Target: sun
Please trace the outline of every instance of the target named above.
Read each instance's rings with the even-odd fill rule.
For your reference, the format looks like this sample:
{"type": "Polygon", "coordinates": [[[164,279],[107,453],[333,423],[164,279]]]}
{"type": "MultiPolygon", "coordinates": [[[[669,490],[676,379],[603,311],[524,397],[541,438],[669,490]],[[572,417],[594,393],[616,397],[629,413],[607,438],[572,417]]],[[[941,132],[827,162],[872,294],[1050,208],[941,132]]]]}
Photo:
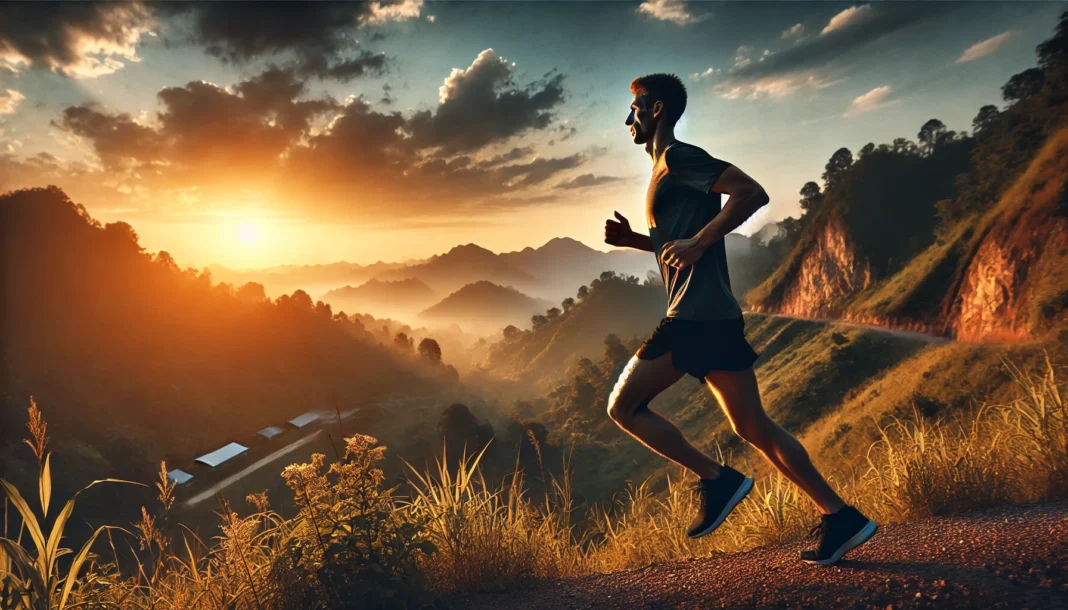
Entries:
{"type": "Polygon", "coordinates": [[[258,246],[262,242],[263,236],[263,232],[260,224],[254,221],[242,222],[238,227],[237,236],[239,242],[246,246],[258,246]]]}

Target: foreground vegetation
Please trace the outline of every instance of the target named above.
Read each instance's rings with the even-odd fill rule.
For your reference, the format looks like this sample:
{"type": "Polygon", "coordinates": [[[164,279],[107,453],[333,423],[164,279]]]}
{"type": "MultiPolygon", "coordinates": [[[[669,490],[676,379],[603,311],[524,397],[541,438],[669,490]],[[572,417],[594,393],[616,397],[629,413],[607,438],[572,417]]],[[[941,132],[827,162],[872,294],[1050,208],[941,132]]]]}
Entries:
{"type": "MultiPolygon", "coordinates": [[[[51,473],[46,422],[31,402],[28,444],[39,464],[38,508],[5,480],[5,523],[0,545],[0,608],[288,608],[417,607],[456,595],[593,572],[633,568],[654,562],[744,549],[799,539],[819,517],[800,491],[779,475],[766,476],[717,533],[694,542],[682,533],[694,507],[689,485],[681,476],[669,477],[666,492],[654,495],[652,480],[631,486],[614,505],[582,507],[574,501],[572,470],[565,462],[561,477],[516,468],[499,486],[484,479],[479,466],[485,449],[451,467],[444,452],[436,467],[421,471],[409,465],[408,489],[387,488],[380,464],[386,450],[372,437],[357,434],[346,439],[344,454],[329,466],[321,453],[307,463],[289,465],[282,474],[299,511],[290,518],[273,511],[265,494],[250,495],[245,511],[220,500],[220,535],[206,541],[168,518],[175,492],[163,465],[156,486],[160,506],[153,512],[142,506],[142,519],[128,528],[100,525],[76,552],[61,547],[77,494],[57,513],[51,499],[51,473]],[[541,477],[550,491],[537,503],[526,495],[526,476],[541,477]]],[[[919,411],[880,428],[881,439],[854,463],[845,465],[832,480],[847,499],[884,524],[1010,503],[1051,500],[1068,496],[1068,411],[1055,366],[1047,359],[1043,368],[1027,372],[1005,361],[1020,393],[1005,404],[984,404],[950,419],[928,419],[919,411]]],[[[124,485],[129,482],[106,480],[92,484],[124,485]]]]}

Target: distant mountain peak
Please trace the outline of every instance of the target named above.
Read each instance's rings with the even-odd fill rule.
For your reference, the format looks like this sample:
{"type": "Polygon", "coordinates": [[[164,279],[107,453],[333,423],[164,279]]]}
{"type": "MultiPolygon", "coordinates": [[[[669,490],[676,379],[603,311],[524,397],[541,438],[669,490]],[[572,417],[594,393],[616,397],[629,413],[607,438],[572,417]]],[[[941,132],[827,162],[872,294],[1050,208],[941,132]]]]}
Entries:
{"type": "Polygon", "coordinates": [[[495,253],[474,243],[469,243],[467,244],[454,246],[446,255],[461,254],[477,254],[482,255],[487,254],[495,256],[495,253]]]}

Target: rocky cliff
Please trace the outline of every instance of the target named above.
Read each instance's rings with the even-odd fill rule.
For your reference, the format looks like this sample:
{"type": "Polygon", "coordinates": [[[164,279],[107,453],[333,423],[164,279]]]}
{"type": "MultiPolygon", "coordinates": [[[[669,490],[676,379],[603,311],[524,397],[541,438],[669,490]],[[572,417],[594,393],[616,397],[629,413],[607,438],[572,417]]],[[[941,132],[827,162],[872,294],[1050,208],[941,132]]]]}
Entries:
{"type": "Polygon", "coordinates": [[[1068,164],[1068,128],[1063,128],[1051,137],[1027,170],[1004,195],[998,205],[983,219],[972,249],[973,253],[962,269],[959,280],[947,295],[943,311],[949,332],[957,338],[970,340],[1029,339],[1045,331],[1062,319],[1068,306],[1068,164]]]}

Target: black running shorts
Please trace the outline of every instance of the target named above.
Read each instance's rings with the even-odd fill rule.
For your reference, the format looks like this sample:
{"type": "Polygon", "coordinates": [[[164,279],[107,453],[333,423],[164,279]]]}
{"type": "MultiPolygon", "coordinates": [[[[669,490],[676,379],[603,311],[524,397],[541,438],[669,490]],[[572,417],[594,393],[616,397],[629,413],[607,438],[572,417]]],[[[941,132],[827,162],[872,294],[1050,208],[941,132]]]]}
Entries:
{"type": "Polygon", "coordinates": [[[721,320],[693,320],[664,317],[651,335],[639,348],[636,354],[640,359],[653,360],[671,351],[673,364],[676,369],[703,380],[708,371],[719,370],[739,371],[751,368],[758,356],[746,340],[744,333],[744,317],[721,320]]]}

